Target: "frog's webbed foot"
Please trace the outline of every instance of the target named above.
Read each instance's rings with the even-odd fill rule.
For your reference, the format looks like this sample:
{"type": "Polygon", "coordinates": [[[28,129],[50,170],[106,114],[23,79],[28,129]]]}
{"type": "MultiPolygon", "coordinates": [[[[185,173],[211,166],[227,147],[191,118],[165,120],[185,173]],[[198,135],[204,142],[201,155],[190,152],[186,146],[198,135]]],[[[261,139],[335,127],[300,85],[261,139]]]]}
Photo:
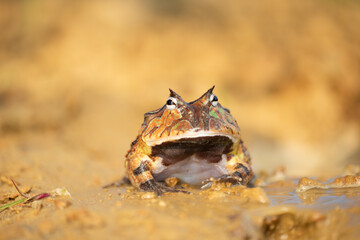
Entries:
{"type": "MultiPolygon", "coordinates": [[[[253,176],[253,172],[249,163],[250,156],[246,153],[246,159],[248,159],[246,162],[243,155],[233,155],[231,154],[227,156],[228,161],[227,162],[227,166],[228,174],[223,175],[216,178],[212,178],[204,181],[203,184],[204,184],[201,188],[201,189],[205,189],[210,187],[215,183],[230,183],[230,185],[244,185],[246,186],[253,176]]],[[[245,147],[244,149],[240,148],[242,152],[246,152],[246,151],[245,147]]],[[[244,147],[242,144],[240,147],[244,147]]]]}
{"type": "Polygon", "coordinates": [[[229,183],[232,185],[244,185],[246,186],[251,179],[253,175],[253,173],[250,167],[246,166],[242,163],[238,163],[233,169],[233,173],[230,175],[229,174],[223,175],[214,179],[215,178],[211,178],[202,182],[205,184],[200,188],[203,189],[209,188],[213,185],[214,181],[216,183],[229,183]]]}
{"type": "Polygon", "coordinates": [[[209,188],[215,183],[229,183],[232,185],[238,185],[243,184],[243,180],[241,177],[234,175],[222,175],[222,176],[215,178],[211,178],[204,181],[203,182],[203,186],[202,184],[201,189],[205,189],[209,188]]]}
{"type": "Polygon", "coordinates": [[[123,178],[107,184],[101,187],[104,188],[115,187],[119,187],[125,185],[130,185],[131,183],[129,179],[130,178],[124,177],[123,178]]]}
{"type": "Polygon", "coordinates": [[[155,181],[154,179],[150,179],[150,180],[140,184],[139,188],[145,191],[150,191],[154,192],[159,196],[167,192],[180,192],[188,194],[190,194],[190,192],[180,189],[166,186],[160,183],[155,181]]]}

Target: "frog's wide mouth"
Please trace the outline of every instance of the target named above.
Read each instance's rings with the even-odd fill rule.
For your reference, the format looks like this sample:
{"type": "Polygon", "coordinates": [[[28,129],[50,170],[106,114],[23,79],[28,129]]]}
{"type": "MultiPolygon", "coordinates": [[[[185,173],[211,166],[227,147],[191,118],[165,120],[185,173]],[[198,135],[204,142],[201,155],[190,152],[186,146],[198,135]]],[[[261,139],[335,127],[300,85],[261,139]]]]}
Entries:
{"type": "Polygon", "coordinates": [[[166,166],[189,158],[194,157],[200,160],[205,160],[211,163],[215,163],[219,162],[222,158],[223,154],[226,154],[232,151],[233,140],[226,136],[203,136],[205,137],[187,138],[183,138],[171,141],[167,141],[160,144],[152,147],[152,156],[160,157],[163,159],[162,164],[166,166]]]}
{"type": "Polygon", "coordinates": [[[164,144],[168,142],[174,142],[183,141],[181,140],[187,141],[184,139],[194,139],[194,141],[199,141],[199,139],[212,139],[216,140],[216,137],[226,138],[233,143],[235,143],[237,138],[237,136],[232,134],[216,132],[204,131],[190,131],[179,135],[162,137],[157,139],[146,139],[145,141],[147,145],[152,147],[164,144]]]}

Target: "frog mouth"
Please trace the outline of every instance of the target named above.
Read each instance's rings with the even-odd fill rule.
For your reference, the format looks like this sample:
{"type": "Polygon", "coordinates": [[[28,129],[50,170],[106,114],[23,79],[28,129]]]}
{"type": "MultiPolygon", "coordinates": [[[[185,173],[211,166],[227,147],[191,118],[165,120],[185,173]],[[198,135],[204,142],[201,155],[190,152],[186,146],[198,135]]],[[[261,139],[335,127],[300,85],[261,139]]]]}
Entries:
{"type": "Polygon", "coordinates": [[[151,156],[156,157],[162,158],[162,163],[165,167],[187,159],[194,158],[201,161],[203,160],[209,163],[217,163],[222,160],[223,155],[228,153],[232,151],[233,140],[227,136],[202,136],[204,137],[184,138],[171,141],[167,141],[160,144],[152,147],[152,152],[151,156]]]}
{"type": "Polygon", "coordinates": [[[187,132],[173,136],[168,136],[155,139],[146,139],[145,141],[147,145],[153,147],[159,145],[161,145],[168,142],[176,142],[187,139],[193,139],[196,141],[201,141],[201,139],[212,139],[217,140],[214,138],[218,137],[222,137],[226,138],[233,143],[237,142],[236,141],[236,136],[235,136],[231,134],[215,132],[207,131],[189,131],[187,132]]]}

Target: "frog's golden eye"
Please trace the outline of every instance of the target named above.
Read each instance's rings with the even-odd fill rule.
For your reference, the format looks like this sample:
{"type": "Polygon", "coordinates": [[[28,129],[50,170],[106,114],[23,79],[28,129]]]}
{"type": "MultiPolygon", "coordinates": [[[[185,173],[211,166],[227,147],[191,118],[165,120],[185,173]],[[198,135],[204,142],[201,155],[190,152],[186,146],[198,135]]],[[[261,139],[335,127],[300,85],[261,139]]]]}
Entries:
{"type": "Polygon", "coordinates": [[[210,101],[211,103],[214,107],[217,106],[218,102],[218,99],[216,95],[212,94],[210,96],[210,101]]]}
{"type": "Polygon", "coordinates": [[[177,105],[177,101],[176,98],[172,97],[169,97],[166,103],[167,109],[171,110],[175,109],[177,105]]]}

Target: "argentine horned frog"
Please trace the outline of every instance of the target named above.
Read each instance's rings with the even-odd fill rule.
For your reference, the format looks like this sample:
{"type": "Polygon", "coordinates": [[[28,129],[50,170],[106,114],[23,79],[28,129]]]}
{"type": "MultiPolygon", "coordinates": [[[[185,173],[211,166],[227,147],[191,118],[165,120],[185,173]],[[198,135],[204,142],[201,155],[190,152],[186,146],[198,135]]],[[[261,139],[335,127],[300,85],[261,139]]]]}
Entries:
{"type": "Polygon", "coordinates": [[[143,123],[140,132],[126,156],[125,166],[127,174],[132,184],[138,188],[147,191],[153,191],[160,195],[165,192],[176,192],[181,190],[164,185],[160,182],[169,177],[175,177],[186,183],[198,185],[211,178],[215,181],[228,181],[234,184],[241,184],[246,185],[253,175],[250,156],[240,136],[240,130],[236,121],[228,109],[222,107],[213,91],[214,86],[198,99],[189,103],[184,101],[178,94],[170,89],[170,95],[163,107],[145,114],[143,123]]]}

